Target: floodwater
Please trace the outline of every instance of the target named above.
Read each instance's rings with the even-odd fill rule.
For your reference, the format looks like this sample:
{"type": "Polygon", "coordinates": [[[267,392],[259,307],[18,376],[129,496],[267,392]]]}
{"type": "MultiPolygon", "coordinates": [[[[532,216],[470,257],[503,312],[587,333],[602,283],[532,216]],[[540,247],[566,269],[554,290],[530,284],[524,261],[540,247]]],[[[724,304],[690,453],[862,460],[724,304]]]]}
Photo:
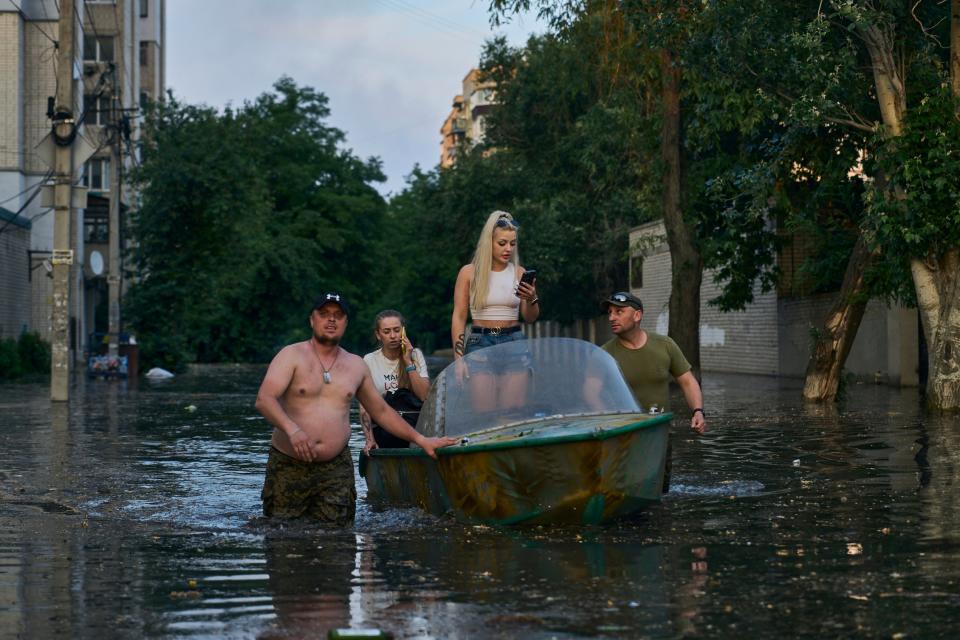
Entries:
{"type": "MultiPolygon", "coordinates": [[[[51,406],[44,384],[0,385],[0,638],[325,638],[329,628],[378,628],[401,638],[736,638],[747,637],[874,638],[960,638],[960,421],[924,415],[916,391],[854,385],[836,411],[803,407],[798,382],[747,376],[709,376],[704,385],[710,432],[698,438],[679,420],[674,424],[674,476],[666,499],[633,520],[601,528],[492,529],[429,516],[413,509],[371,509],[360,478],[357,524],[348,532],[279,525],[261,519],[259,497],[270,432],[252,407],[261,367],[206,367],[162,383],[76,380],[69,406],[51,406]]],[[[357,428],[351,441],[355,458],[363,440],[357,428]]]]}

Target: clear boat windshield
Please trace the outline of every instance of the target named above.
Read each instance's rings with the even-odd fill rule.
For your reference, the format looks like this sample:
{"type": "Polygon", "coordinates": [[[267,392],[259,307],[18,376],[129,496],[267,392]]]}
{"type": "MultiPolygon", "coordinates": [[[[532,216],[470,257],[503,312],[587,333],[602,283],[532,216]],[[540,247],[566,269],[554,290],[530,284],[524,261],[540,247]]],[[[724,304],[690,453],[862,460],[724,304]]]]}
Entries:
{"type": "Polygon", "coordinates": [[[446,435],[453,437],[508,424],[558,415],[639,412],[640,408],[622,377],[616,361],[606,352],[589,342],[570,338],[543,338],[515,341],[475,351],[449,365],[435,380],[421,411],[416,430],[428,436],[446,435]]]}

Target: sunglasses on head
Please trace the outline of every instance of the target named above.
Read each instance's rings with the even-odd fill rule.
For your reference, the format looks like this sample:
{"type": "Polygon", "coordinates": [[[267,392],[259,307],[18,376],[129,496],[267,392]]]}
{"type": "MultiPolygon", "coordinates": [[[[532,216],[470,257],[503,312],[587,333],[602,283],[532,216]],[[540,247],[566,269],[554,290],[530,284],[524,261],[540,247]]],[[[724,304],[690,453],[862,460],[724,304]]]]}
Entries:
{"type": "Polygon", "coordinates": [[[616,293],[611,296],[611,300],[618,302],[627,302],[628,300],[627,294],[621,293],[616,293]]]}
{"type": "Polygon", "coordinates": [[[515,221],[505,216],[501,216],[496,223],[496,227],[505,228],[515,229],[519,229],[520,225],[515,221]]]}

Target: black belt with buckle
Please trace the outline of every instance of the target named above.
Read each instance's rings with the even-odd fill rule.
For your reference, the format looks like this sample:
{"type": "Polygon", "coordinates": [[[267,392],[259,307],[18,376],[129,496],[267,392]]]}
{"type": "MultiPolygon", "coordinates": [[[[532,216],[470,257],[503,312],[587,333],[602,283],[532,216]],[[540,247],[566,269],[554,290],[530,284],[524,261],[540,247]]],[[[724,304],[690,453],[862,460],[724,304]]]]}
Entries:
{"type": "Polygon", "coordinates": [[[500,328],[472,327],[470,332],[485,335],[491,335],[495,336],[503,334],[511,334],[522,330],[521,326],[517,325],[515,326],[500,328]]]}

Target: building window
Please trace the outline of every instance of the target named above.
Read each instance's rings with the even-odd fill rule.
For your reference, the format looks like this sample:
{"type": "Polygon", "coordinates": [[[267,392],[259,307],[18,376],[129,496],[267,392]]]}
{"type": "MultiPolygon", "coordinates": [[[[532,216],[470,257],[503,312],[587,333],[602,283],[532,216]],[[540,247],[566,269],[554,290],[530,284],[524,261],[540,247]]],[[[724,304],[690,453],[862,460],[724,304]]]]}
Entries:
{"type": "Polygon", "coordinates": [[[85,165],[82,184],[92,191],[108,192],[110,188],[110,158],[96,158],[88,161],[85,165]]]}
{"type": "Polygon", "coordinates": [[[149,41],[141,41],[139,44],[139,63],[141,66],[145,66],[149,64],[149,41]]]}
{"type": "Polygon", "coordinates": [[[114,41],[113,37],[89,35],[85,34],[83,39],[84,51],[84,61],[101,62],[114,62],[114,41]]]}
{"type": "Polygon", "coordinates": [[[111,110],[111,99],[107,96],[95,96],[87,93],[84,97],[84,113],[83,122],[87,125],[97,125],[101,126],[106,125],[110,122],[111,110]]]}
{"type": "Polygon", "coordinates": [[[87,209],[84,216],[84,235],[85,243],[102,244],[108,243],[109,239],[109,219],[107,215],[92,213],[87,209]]]}
{"type": "Polygon", "coordinates": [[[630,278],[629,287],[631,290],[643,288],[643,269],[644,257],[640,255],[635,255],[630,258],[630,278]]]}
{"type": "Polygon", "coordinates": [[[139,14],[142,19],[148,17],[149,0],[140,0],[139,5],[139,14]]]}

